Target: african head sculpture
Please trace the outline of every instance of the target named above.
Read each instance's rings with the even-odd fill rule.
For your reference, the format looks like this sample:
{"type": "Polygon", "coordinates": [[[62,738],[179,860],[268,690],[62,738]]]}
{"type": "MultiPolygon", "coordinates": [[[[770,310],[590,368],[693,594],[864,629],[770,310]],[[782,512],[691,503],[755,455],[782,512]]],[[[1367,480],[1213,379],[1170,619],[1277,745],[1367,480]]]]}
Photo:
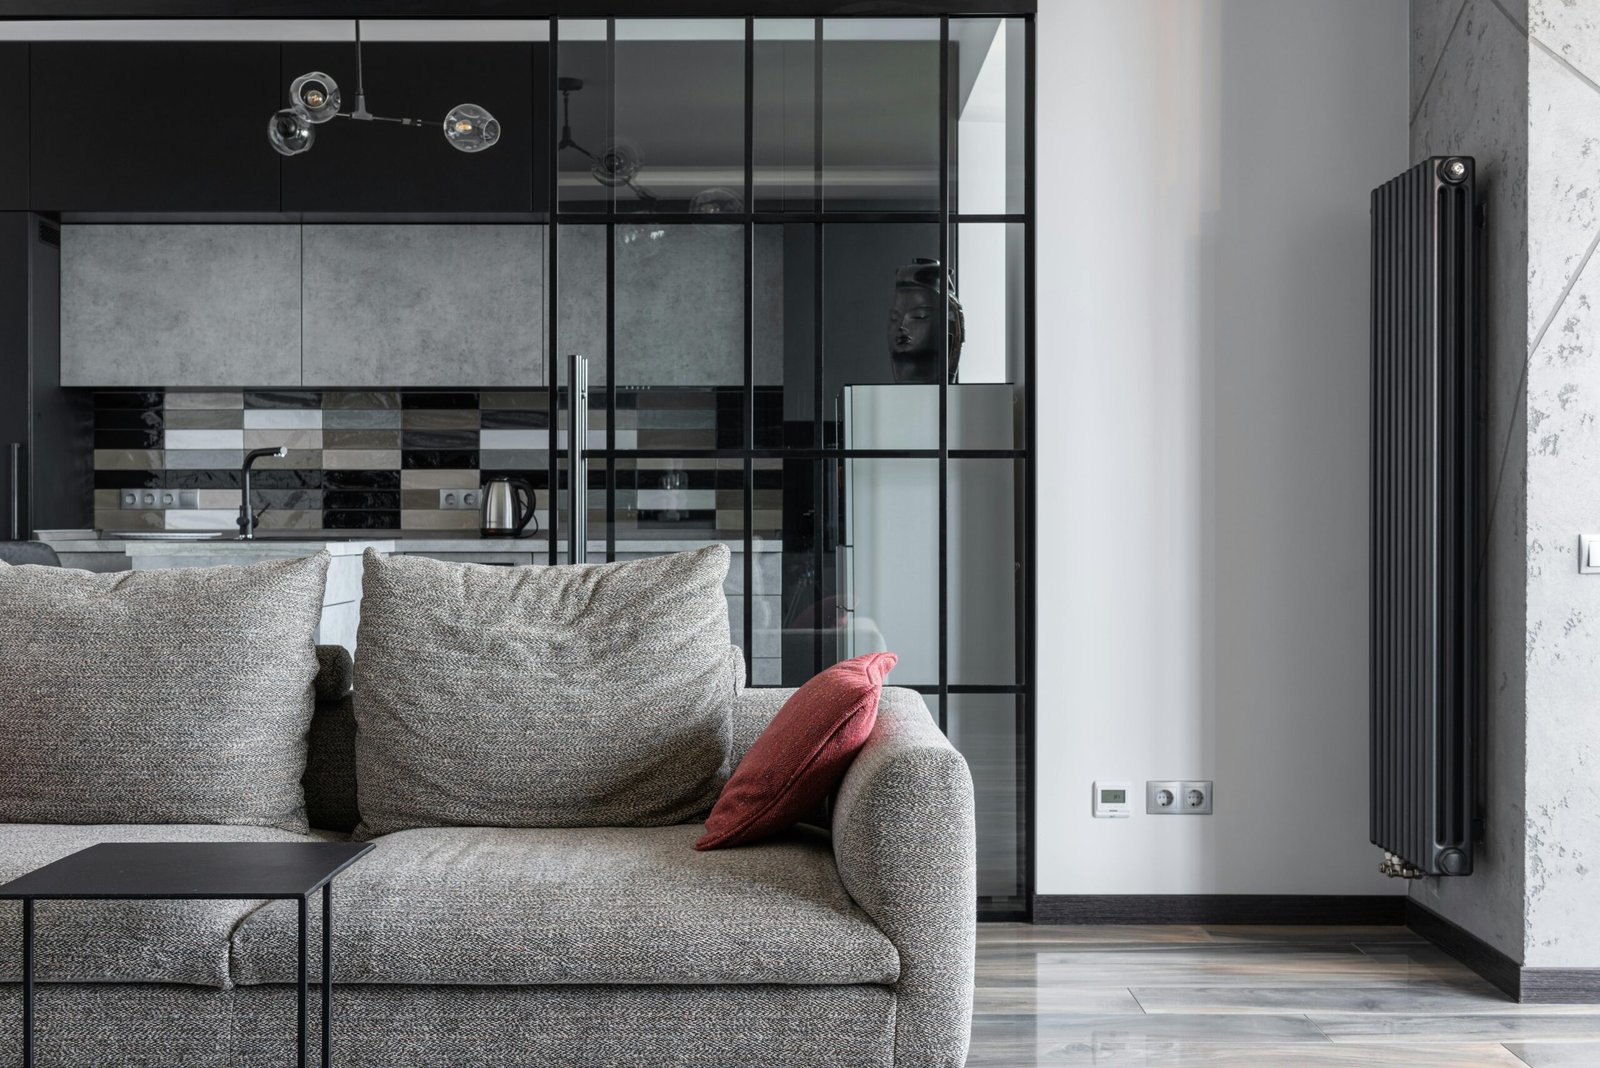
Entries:
{"type": "Polygon", "coordinates": [[[945,285],[941,294],[941,265],[938,260],[919,258],[896,271],[894,299],[889,318],[888,338],[894,378],[897,383],[938,383],[941,358],[941,328],[948,331],[950,383],[955,383],[964,336],[964,315],[951,283],[945,285]]]}

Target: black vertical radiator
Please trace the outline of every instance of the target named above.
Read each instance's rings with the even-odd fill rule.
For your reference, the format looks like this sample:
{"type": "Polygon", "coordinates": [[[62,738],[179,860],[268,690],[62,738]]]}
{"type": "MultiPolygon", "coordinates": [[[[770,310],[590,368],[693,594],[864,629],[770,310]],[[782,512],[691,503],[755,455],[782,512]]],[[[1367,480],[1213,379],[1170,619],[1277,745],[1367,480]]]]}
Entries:
{"type": "Polygon", "coordinates": [[[1370,840],[1387,852],[1382,869],[1392,876],[1468,875],[1472,870],[1477,778],[1474,561],[1474,395],[1477,229],[1474,159],[1454,156],[1428,159],[1372,191],[1371,363],[1370,840]]]}

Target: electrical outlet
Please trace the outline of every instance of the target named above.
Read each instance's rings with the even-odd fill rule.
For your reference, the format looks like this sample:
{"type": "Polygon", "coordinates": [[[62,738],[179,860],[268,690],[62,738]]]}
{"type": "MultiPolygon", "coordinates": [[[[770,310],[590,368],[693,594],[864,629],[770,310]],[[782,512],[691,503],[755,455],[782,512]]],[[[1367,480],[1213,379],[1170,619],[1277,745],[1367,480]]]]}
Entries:
{"type": "Polygon", "coordinates": [[[1147,782],[1147,814],[1174,814],[1213,815],[1213,781],[1152,780],[1147,782]]]}
{"type": "Polygon", "coordinates": [[[440,489],[439,494],[439,508],[447,510],[475,510],[479,507],[480,499],[480,491],[475,489],[440,489]]]}
{"type": "Polygon", "coordinates": [[[197,507],[197,495],[195,491],[184,491],[155,488],[129,489],[119,491],[119,506],[123,509],[192,509],[197,507]]]}

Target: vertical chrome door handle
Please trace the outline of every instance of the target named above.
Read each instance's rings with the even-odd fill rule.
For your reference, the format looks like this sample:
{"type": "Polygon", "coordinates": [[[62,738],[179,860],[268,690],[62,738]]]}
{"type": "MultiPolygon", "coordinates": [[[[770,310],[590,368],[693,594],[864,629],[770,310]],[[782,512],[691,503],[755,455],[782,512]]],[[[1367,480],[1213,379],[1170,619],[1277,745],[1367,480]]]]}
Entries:
{"type": "Polygon", "coordinates": [[[569,408],[569,564],[585,563],[588,535],[586,439],[588,404],[587,356],[572,354],[568,356],[569,408]]]}
{"type": "Polygon", "coordinates": [[[21,540],[20,524],[21,520],[20,506],[20,463],[22,442],[11,442],[9,448],[9,469],[10,509],[9,538],[13,541],[21,540]]]}

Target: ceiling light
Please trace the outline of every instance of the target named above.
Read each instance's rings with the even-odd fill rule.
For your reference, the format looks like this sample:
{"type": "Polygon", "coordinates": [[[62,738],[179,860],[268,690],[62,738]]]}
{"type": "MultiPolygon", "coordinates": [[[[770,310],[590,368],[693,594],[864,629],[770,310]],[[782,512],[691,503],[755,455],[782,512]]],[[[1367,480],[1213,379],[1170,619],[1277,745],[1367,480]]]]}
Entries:
{"type": "MultiPolygon", "coordinates": [[[[313,124],[322,124],[338,118],[420,127],[428,124],[414,118],[393,118],[371,114],[366,108],[360,20],[355,25],[357,88],[355,108],[350,112],[341,111],[341,94],[335,79],[320,71],[308,72],[295,79],[290,86],[290,107],[275,113],[269,124],[269,140],[275,150],[288,157],[308,151],[314,140],[313,124]]],[[[448,143],[462,152],[475,153],[493,146],[501,136],[501,125],[488,110],[476,104],[465,103],[452,108],[443,121],[442,130],[448,143]]]]}

